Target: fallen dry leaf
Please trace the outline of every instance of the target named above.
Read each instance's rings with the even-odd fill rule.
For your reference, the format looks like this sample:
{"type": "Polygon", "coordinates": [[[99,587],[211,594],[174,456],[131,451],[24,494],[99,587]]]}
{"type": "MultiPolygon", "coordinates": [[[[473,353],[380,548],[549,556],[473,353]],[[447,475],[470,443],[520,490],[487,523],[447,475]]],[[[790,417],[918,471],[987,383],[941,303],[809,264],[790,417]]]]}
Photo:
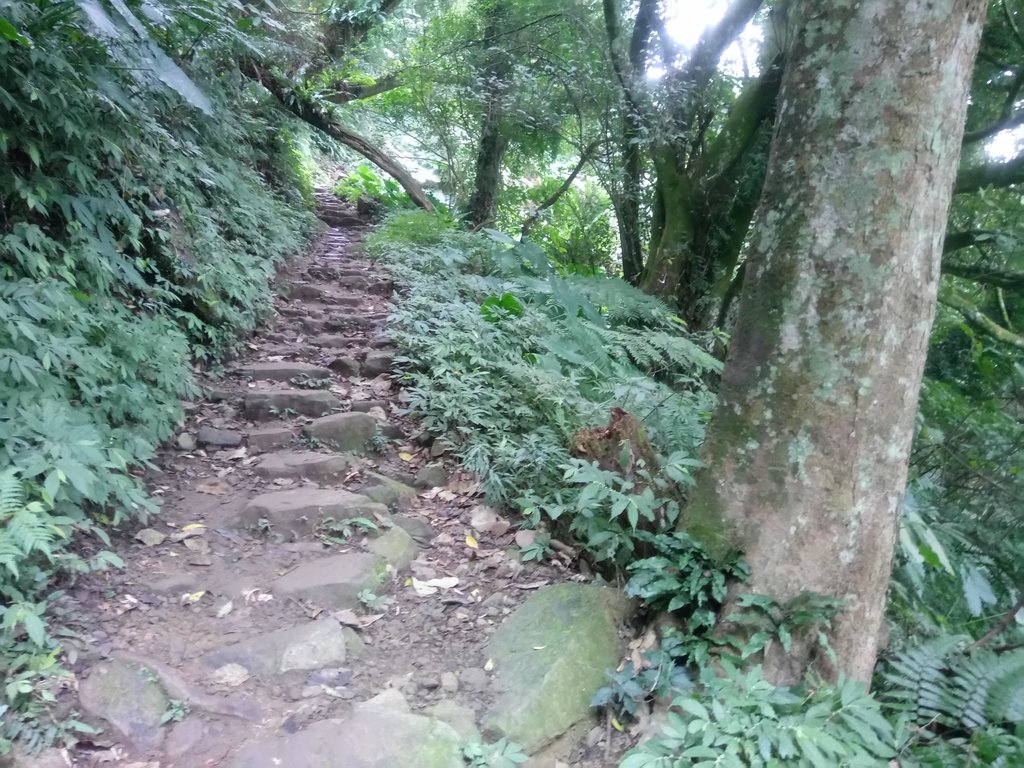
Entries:
{"type": "Polygon", "coordinates": [[[467,532],[465,536],[465,542],[470,548],[475,549],[479,549],[479,542],[471,533],[467,532]]]}
{"type": "Polygon", "coordinates": [[[232,488],[225,482],[219,480],[203,483],[196,484],[196,491],[210,495],[216,495],[218,496],[227,494],[232,488]]]}

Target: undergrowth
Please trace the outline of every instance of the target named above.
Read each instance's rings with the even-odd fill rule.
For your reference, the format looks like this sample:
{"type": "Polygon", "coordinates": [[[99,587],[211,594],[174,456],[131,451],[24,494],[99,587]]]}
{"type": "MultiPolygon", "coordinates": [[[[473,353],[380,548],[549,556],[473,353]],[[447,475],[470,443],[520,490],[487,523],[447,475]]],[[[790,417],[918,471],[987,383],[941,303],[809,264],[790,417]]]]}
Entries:
{"type": "Polygon", "coordinates": [[[390,317],[389,331],[400,348],[409,409],[426,431],[442,439],[469,469],[480,475],[488,501],[521,509],[527,522],[575,537],[598,562],[624,566],[634,554],[636,530],[668,530],[675,526],[679,500],[693,468],[713,396],[702,380],[721,366],[706,350],[711,338],[690,334],[663,304],[617,279],[559,275],[536,246],[515,243],[493,232],[491,236],[458,232],[425,213],[399,213],[368,242],[368,253],[388,264],[403,294],[390,317]],[[572,448],[579,431],[608,423],[613,408],[620,408],[637,419],[639,440],[653,446],[652,455],[600,463],[572,448]]]}
{"type": "Polygon", "coordinates": [[[142,21],[124,4],[90,4],[88,17],[77,3],[36,0],[0,4],[0,298],[0,633],[0,666],[4,671],[4,694],[0,704],[0,755],[15,736],[30,749],[59,739],[72,719],[49,719],[61,649],[51,617],[61,584],[81,572],[118,562],[103,548],[106,528],[155,511],[135,474],[181,419],[181,399],[194,393],[192,361],[222,357],[270,306],[269,281],[279,260],[300,247],[313,222],[305,206],[312,193],[297,144],[302,129],[287,125],[253,92],[218,72],[217,57],[229,54],[240,41],[233,22],[226,37],[199,17],[232,19],[239,7],[212,3],[179,16],[173,2],[142,21]],[[189,67],[187,74],[164,50],[189,67]],[[82,550],[75,541],[95,539],[82,550]]]}

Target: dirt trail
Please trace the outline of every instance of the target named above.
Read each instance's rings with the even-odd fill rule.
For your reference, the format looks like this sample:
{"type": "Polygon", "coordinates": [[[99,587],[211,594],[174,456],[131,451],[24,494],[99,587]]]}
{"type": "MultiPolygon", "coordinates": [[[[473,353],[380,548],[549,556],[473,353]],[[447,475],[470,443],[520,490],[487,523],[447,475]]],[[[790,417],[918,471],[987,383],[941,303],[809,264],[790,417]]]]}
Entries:
{"type": "Polygon", "coordinates": [[[81,580],[70,593],[71,625],[82,634],[68,645],[83,715],[93,724],[105,720],[103,733],[70,753],[75,765],[237,766],[242,748],[351,712],[354,705],[393,687],[403,693],[413,713],[445,709],[448,720],[470,734],[492,695],[484,646],[502,620],[541,585],[571,577],[560,564],[521,564],[508,554],[514,531],[480,504],[475,483],[448,464],[442,451],[399,414],[402,394],[388,376],[394,352],[383,332],[392,286],[385,274],[360,256],[367,227],[353,209],[322,193],[320,217],[330,224],[306,257],[292,262],[280,277],[274,321],[248,342],[248,355],[229,366],[222,378],[208,380],[207,397],[190,404],[182,433],[162,450],[146,483],[164,501],[161,515],[112,542],[127,567],[81,580]]]}

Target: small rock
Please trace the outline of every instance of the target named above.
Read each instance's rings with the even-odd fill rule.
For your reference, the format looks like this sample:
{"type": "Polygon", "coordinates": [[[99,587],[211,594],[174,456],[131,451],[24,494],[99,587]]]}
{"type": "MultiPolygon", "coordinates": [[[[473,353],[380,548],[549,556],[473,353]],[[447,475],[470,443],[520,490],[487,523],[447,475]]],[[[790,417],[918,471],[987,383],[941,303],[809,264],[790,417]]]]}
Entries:
{"type": "Polygon", "coordinates": [[[200,445],[204,445],[224,448],[229,447],[237,447],[241,445],[243,441],[243,436],[241,433],[229,430],[219,429],[204,424],[198,431],[197,436],[197,440],[200,445]]]}
{"type": "Polygon", "coordinates": [[[329,363],[328,368],[343,376],[352,377],[360,376],[360,363],[355,359],[348,357],[337,357],[329,363]]]}
{"type": "Polygon", "coordinates": [[[443,672],[440,678],[440,685],[443,690],[449,693],[454,693],[458,691],[459,687],[459,681],[457,676],[451,672],[443,672]]]}
{"type": "Polygon", "coordinates": [[[443,699],[427,710],[427,714],[451,726],[459,735],[465,743],[478,742],[482,740],[475,723],[475,713],[468,707],[461,705],[450,699],[443,699]]]}
{"type": "Polygon", "coordinates": [[[448,447],[446,443],[440,440],[434,440],[431,446],[429,453],[432,458],[437,458],[443,455],[448,451],[448,447]]]}
{"type": "Polygon", "coordinates": [[[362,375],[367,378],[373,378],[379,375],[389,373],[393,365],[394,359],[394,353],[389,351],[381,350],[369,351],[363,362],[362,367],[362,375]]]}
{"type": "Polygon", "coordinates": [[[195,438],[191,434],[184,432],[178,435],[176,442],[178,448],[183,451],[192,451],[196,449],[197,445],[195,438]]]}
{"type": "Polygon", "coordinates": [[[156,546],[164,542],[167,538],[165,534],[150,528],[146,528],[138,531],[134,538],[149,547],[156,546]]]}
{"type": "Polygon", "coordinates": [[[391,520],[396,526],[400,527],[408,533],[416,544],[421,547],[428,547],[434,538],[434,532],[430,525],[423,518],[406,515],[394,515],[391,520]]]}
{"type": "Polygon", "coordinates": [[[431,488],[445,485],[448,480],[448,474],[442,465],[432,464],[424,467],[417,471],[415,477],[415,485],[420,488],[431,488]]]}
{"type": "Polygon", "coordinates": [[[490,507],[485,505],[479,505],[472,509],[470,515],[470,526],[480,533],[489,533],[493,525],[498,522],[499,518],[497,511],[490,507]]]}
{"type": "Polygon", "coordinates": [[[367,473],[367,482],[357,489],[359,493],[374,501],[382,503],[393,509],[407,507],[415,503],[417,492],[414,488],[380,474],[367,473]]]}
{"type": "Polygon", "coordinates": [[[429,691],[435,690],[440,687],[440,679],[428,675],[419,677],[416,682],[420,688],[429,691]]]}
{"type": "Polygon", "coordinates": [[[469,668],[462,671],[460,678],[460,686],[467,691],[480,692],[485,691],[489,683],[489,678],[485,670],[481,668],[469,668]]]}
{"type": "Polygon", "coordinates": [[[234,663],[227,663],[217,668],[210,676],[212,681],[217,684],[227,686],[236,687],[244,683],[251,678],[251,674],[248,669],[240,664],[234,663]]]}
{"type": "Polygon", "coordinates": [[[339,349],[348,347],[353,341],[352,337],[341,335],[319,335],[310,339],[311,343],[317,346],[328,348],[339,349]]]}
{"type": "Polygon", "coordinates": [[[418,550],[410,535],[400,527],[394,526],[381,535],[367,542],[367,550],[381,557],[397,571],[404,570],[417,555],[418,550]]]}

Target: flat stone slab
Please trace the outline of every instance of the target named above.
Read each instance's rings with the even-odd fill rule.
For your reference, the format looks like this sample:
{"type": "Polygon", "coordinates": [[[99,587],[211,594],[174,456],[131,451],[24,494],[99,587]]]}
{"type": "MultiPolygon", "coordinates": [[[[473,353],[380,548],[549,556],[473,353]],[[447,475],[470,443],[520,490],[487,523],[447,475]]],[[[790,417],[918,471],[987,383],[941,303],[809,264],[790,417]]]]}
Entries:
{"type": "Polygon", "coordinates": [[[268,521],[275,532],[293,534],[299,536],[313,536],[320,521],[330,518],[338,520],[366,517],[372,519],[377,516],[384,517],[388,516],[388,508],[383,504],[372,501],[367,497],[342,490],[306,488],[298,488],[262,494],[250,500],[239,514],[239,521],[246,526],[256,525],[261,519],[268,521]]]}
{"type": "Polygon", "coordinates": [[[308,479],[320,482],[324,482],[336,479],[344,475],[348,469],[354,465],[355,461],[354,457],[344,454],[332,454],[313,452],[288,451],[267,454],[253,470],[258,476],[269,479],[285,478],[298,479],[308,479]]]}
{"type": "Polygon", "coordinates": [[[234,758],[231,768],[385,768],[464,768],[459,735],[450,725],[435,718],[411,713],[400,693],[392,690],[354,706],[348,717],[317,722],[298,732],[245,747],[234,758]]]}
{"type": "Polygon", "coordinates": [[[155,677],[145,666],[117,659],[113,659],[94,666],[88,677],[79,683],[79,700],[85,712],[109,723],[122,737],[136,748],[147,751],[158,748],[163,741],[164,735],[160,722],[169,705],[169,699],[155,677]]]}
{"type": "Polygon", "coordinates": [[[359,604],[358,594],[365,589],[377,589],[387,576],[385,561],[377,555],[366,553],[348,553],[323,558],[305,563],[281,577],[273,584],[272,591],[282,597],[292,597],[310,600],[322,606],[334,608],[356,608],[359,604]]]}
{"type": "Polygon", "coordinates": [[[324,327],[328,330],[335,331],[341,331],[357,329],[368,329],[372,327],[374,318],[364,315],[337,313],[332,316],[327,318],[324,323],[324,327]]]}
{"type": "Polygon", "coordinates": [[[347,335],[331,334],[317,335],[309,340],[314,345],[326,348],[341,349],[345,348],[354,343],[354,338],[347,335]]]}
{"type": "Polygon", "coordinates": [[[199,428],[196,437],[197,442],[201,445],[225,448],[232,447],[237,447],[242,444],[244,437],[242,433],[231,430],[220,429],[204,425],[199,428]]]}
{"type": "Polygon", "coordinates": [[[229,664],[239,665],[254,675],[271,676],[295,670],[311,670],[340,665],[346,660],[346,641],[342,626],[332,619],[321,619],[316,621],[259,635],[229,646],[209,652],[200,658],[203,665],[211,669],[217,669],[229,664]]]}
{"type": "Polygon", "coordinates": [[[326,368],[302,362],[262,362],[244,366],[238,369],[239,373],[252,379],[259,380],[281,382],[304,378],[315,379],[321,379],[330,378],[331,372],[326,368]]]}
{"type": "Polygon", "coordinates": [[[305,434],[339,450],[360,453],[364,452],[368,443],[378,429],[377,420],[367,413],[351,412],[335,414],[317,419],[303,429],[305,434]]]}
{"type": "Polygon", "coordinates": [[[300,415],[314,417],[323,416],[340,407],[342,402],[333,393],[322,390],[277,390],[279,391],[250,392],[245,395],[244,404],[245,415],[252,419],[265,419],[270,416],[286,415],[290,412],[300,415]]]}
{"type": "Polygon", "coordinates": [[[488,645],[487,656],[496,662],[498,698],[482,720],[484,734],[505,736],[521,745],[528,754],[536,752],[591,715],[590,701],[597,690],[607,683],[605,672],[619,664],[621,649],[618,627],[629,611],[630,603],[620,591],[610,588],[566,583],[546,587],[527,600],[500,626],[488,645]]]}

